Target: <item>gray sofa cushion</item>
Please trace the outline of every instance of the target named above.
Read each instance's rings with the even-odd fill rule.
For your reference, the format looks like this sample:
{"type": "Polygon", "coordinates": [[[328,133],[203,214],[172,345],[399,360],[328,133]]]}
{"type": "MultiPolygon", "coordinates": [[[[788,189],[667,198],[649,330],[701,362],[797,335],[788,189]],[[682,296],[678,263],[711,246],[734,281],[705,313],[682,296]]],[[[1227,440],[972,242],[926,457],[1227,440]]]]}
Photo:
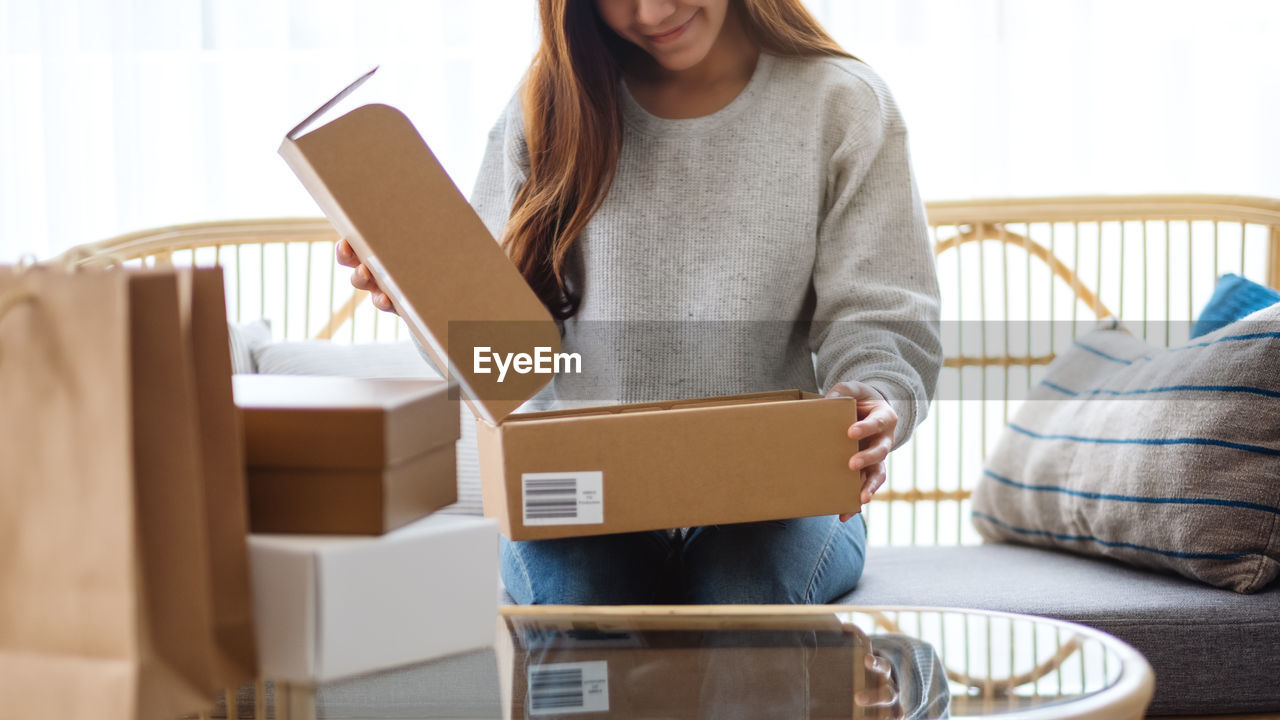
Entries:
{"type": "Polygon", "coordinates": [[[851,594],[836,602],[843,604],[939,606],[1017,612],[1063,619],[1097,628],[1128,642],[1146,656],[1156,673],[1156,695],[1150,710],[1151,714],[1184,714],[1280,711],[1280,585],[1253,595],[1242,595],[1171,575],[1138,569],[1107,560],[1086,558],[1055,551],[1010,545],[994,544],[964,547],[870,547],[862,580],[851,594]]]}

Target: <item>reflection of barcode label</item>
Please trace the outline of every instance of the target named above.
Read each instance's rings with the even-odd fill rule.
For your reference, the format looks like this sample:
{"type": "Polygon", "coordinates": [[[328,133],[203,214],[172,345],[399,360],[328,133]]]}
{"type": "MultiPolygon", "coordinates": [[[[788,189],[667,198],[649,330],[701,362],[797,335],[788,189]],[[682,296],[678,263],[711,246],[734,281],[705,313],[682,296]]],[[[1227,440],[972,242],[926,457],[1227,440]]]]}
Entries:
{"type": "Polygon", "coordinates": [[[603,631],[594,629],[564,629],[539,627],[527,630],[523,636],[523,645],[530,650],[546,649],[615,648],[636,648],[645,646],[638,632],[603,631]]]}
{"type": "Polygon", "coordinates": [[[603,503],[602,472],[540,473],[526,473],[522,475],[523,491],[524,526],[541,526],[603,523],[603,503]]]}
{"type": "Polygon", "coordinates": [[[609,710],[607,663],[603,661],[537,665],[528,667],[528,705],[529,715],[553,715],[573,713],[605,712],[609,710]]]}

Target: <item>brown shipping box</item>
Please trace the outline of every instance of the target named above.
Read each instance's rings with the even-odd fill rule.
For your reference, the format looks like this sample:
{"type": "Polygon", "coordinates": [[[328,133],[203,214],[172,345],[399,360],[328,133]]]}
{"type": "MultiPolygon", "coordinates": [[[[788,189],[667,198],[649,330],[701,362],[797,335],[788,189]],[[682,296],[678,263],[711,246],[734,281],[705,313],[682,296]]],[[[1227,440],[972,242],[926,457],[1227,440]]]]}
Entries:
{"type": "Polygon", "coordinates": [[[455,441],[459,438],[458,413],[443,381],[394,379],[376,380],[332,377],[237,375],[234,379],[235,398],[244,418],[251,531],[260,533],[383,534],[457,501],[455,441]]]}
{"type": "Polygon", "coordinates": [[[507,616],[499,619],[497,650],[504,718],[629,718],[778,717],[844,720],[861,715],[852,698],[865,684],[865,673],[853,671],[864,666],[864,636],[845,629],[835,615],[768,619],[740,624],[733,618],[710,618],[684,623],[633,623],[644,618],[612,618],[599,626],[581,617],[507,616]]]}
{"type": "Polygon", "coordinates": [[[847,467],[858,446],[845,432],[856,418],[856,403],[850,398],[827,399],[793,390],[729,397],[525,414],[512,413],[550,381],[550,374],[508,372],[505,377],[475,365],[478,347],[494,354],[554,355],[561,351],[558,327],[405,115],[387,105],[365,105],[312,129],[318,120],[368,78],[366,74],[288,133],[279,151],[341,235],[347,238],[423,347],[459,388],[476,415],[485,514],[498,520],[502,533],[517,541],[858,512],[859,476],[847,467]]]}

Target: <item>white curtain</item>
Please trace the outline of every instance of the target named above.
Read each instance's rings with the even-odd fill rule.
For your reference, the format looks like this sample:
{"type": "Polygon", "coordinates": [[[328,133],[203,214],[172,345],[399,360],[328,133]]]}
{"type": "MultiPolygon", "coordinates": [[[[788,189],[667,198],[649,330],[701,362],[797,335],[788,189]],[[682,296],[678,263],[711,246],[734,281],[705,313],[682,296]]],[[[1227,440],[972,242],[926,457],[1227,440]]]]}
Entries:
{"type": "Polygon", "coordinates": [[[839,41],[886,76],[905,113],[912,137],[913,158],[926,199],[1018,195],[1201,192],[1280,196],[1280,4],[1271,0],[811,0],[811,4],[839,41]]]}
{"type": "MultiPolygon", "coordinates": [[[[215,218],[317,214],[275,151],[284,132],[344,84],[377,63],[383,68],[358,101],[388,101],[407,111],[465,192],[470,190],[488,129],[515,87],[536,45],[535,0],[0,0],[0,263],[28,252],[43,257],[74,245],[141,228],[215,218]]],[[[846,47],[885,75],[906,113],[920,186],[927,198],[1075,193],[1218,192],[1280,196],[1280,58],[1280,1],[1256,0],[808,0],[811,8],[846,47]]]]}

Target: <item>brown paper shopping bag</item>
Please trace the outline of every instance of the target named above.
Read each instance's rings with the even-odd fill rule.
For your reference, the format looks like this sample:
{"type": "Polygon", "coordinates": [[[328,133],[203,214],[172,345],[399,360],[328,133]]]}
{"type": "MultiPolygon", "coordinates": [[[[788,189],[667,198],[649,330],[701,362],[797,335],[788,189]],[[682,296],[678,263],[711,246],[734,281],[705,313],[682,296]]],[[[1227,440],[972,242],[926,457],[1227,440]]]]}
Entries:
{"type": "Polygon", "coordinates": [[[173,272],[89,272],[73,274],[38,268],[19,275],[0,267],[0,707],[17,718],[169,718],[208,707],[214,655],[208,538],[201,481],[192,352],[181,327],[178,280],[173,272]]]}
{"type": "Polygon", "coordinates": [[[181,319],[192,351],[198,418],[202,485],[210,561],[213,623],[215,636],[212,689],[229,688],[257,677],[257,662],[247,546],[248,512],[243,436],[240,417],[234,401],[223,274],[220,268],[179,271],[181,319]]]}

